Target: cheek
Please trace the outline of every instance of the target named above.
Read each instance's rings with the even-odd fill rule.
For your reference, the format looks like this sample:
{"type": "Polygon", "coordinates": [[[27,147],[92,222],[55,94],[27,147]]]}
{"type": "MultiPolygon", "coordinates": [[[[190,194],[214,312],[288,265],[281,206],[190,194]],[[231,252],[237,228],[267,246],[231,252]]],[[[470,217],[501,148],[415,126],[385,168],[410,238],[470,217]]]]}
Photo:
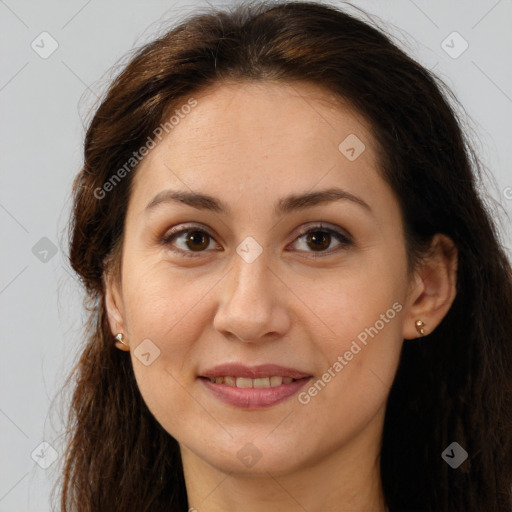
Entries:
{"type": "Polygon", "coordinates": [[[193,281],[184,273],[172,272],[160,262],[152,264],[146,260],[137,264],[126,262],[129,270],[123,278],[123,290],[126,300],[126,318],[131,346],[131,357],[137,384],[146,403],[155,416],[167,426],[173,422],[171,418],[190,407],[190,396],[186,390],[191,384],[190,353],[203,328],[197,320],[201,310],[201,302],[214,283],[213,277],[193,281]],[[167,409],[172,409],[172,415],[165,419],[167,409]]]}
{"type": "Polygon", "coordinates": [[[405,269],[405,255],[398,251],[369,251],[353,259],[344,267],[320,275],[313,281],[297,277],[294,288],[299,296],[305,298],[304,304],[323,324],[322,332],[331,342],[325,345],[330,351],[348,348],[352,340],[358,339],[364,343],[369,330],[376,335],[374,327],[383,338],[396,338],[401,331],[401,312],[405,301],[407,285],[405,269]]]}
{"type": "Polygon", "coordinates": [[[373,262],[366,261],[361,268],[339,273],[336,279],[320,279],[316,287],[298,291],[303,296],[308,297],[307,304],[324,326],[321,331],[325,335],[316,337],[317,347],[321,352],[324,366],[320,371],[318,378],[310,387],[305,389],[299,400],[304,405],[315,403],[319,410],[330,408],[330,415],[341,420],[347,413],[359,416],[361,421],[375,413],[384,403],[396,373],[402,346],[403,316],[406,285],[406,279],[400,259],[405,262],[404,255],[390,253],[378,255],[373,262]],[[341,404],[333,409],[332,404],[341,404]]]}
{"type": "Polygon", "coordinates": [[[183,270],[175,270],[166,262],[156,258],[152,261],[148,258],[144,260],[135,261],[133,265],[126,265],[130,270],[123,278],[123,292],[126,298],[126,318],[130,331],[131,336],[138,340],[150,338],[167,352],[184,349],[187,341],[194,332],[194,324],[187,321],[190,316],[208,293],[216,281],[215,276],[204,276],[200,278],[193,277],[191,273],[183,270]]]}

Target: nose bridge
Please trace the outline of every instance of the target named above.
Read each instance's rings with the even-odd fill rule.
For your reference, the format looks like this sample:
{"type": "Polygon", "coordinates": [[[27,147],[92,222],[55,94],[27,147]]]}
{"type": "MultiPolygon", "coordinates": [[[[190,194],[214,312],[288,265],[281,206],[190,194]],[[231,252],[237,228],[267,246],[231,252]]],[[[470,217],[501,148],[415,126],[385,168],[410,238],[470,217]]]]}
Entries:
{"type": "Polygon", "coordinates": [[[214,323],[216,329],[225,333],[230,332],[240,339],[249,341],[258,339],[270,332],[274,333],[285,327],[282,322],[283,314],[276,301],[275,278],[269,267],[268,255],[262,250],[255,258],[254,248],[249,245],[244,247],[244,241],[237,249],[238,254],[233,259],[232,267],[221,293],[219,306],[214,323]],[[248,247],[249,251],[243,252],[248,247]],[[250,257],[246,257],[249,253],[250,257]]]}
{"type": "Polygon", "coordinates": [[[263,253],[253,260],[247,260],[242,257],[235,257],[233,263],[232,275],[229,282],[226,300],[228,301],[233,314],[244,316],[248,316],[248,306],[253,316],[258,317],[266,313],[271,306],[271,302],[272,298],[270,292],[272,286],[270,282],[271,273],[268,267],[268,258],[263,253]]]}

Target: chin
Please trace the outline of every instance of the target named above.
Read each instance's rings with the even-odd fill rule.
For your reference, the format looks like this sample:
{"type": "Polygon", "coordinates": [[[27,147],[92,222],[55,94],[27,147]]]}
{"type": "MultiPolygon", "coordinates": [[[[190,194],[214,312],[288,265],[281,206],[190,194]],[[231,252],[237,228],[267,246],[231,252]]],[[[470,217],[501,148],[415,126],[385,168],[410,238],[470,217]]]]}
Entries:
{"type": "Polygon", "coordinates": [[[291,440],[290,446],[287,446],[277,437],[271,442],[263,437],[269,433],[267,431],[261,437],[261,441],[256,440],[252,441],[246,438],[242,441],[231,440],[227,446],[213,450],[211,444],[207,446],[201,446],[199,450],[194,450],[195,454],[217,470],[228,474],[244,476],[263,477],[284,475],[295,472],[308,464],[305,453],[303,443],[291,440]]]}

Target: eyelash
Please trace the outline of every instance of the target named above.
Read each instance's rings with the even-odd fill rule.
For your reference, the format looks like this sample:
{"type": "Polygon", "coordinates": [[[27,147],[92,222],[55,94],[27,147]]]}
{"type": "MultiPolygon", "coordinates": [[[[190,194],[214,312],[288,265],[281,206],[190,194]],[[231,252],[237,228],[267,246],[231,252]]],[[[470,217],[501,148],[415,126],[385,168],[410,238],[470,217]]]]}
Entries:
{"type": "MultiPolygon", "coordinates": [[[[320,224],[308,228],[300,233],[294,241],[312,232],[323,232],[334,236],[340,243],[340,250],[346,249],[349,246],[353,245],[352,239],[347,235],[339,231],[328,228],[320,224]]],[[[186,226],[176,231],[168,233],[160,240],[163,245],[168,245],[176,238],[185,233],[196,232],[204,233],[214,241],[214,238],[208,231],[195,225],[186,225],[186,226]]],[[[186,251],[182,249],[171,248],[172,251],[186,257],[199,257],[204,251],[186,251]]],[[[337,250],[332,250],[328,252],[324,251],[314,252],[316,251],[305,251],[314,253],[314,258],[328,256],[339,251],[337,250]]]]}

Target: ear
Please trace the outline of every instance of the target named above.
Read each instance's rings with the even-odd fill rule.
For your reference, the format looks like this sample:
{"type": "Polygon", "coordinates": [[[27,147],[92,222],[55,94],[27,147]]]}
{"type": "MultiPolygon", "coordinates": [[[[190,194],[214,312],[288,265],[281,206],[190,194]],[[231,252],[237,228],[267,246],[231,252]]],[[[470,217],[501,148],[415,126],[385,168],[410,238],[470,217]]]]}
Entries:
{"type": "Polygon", "coordinates": [[[415,339],[422,335],[416,330],[415,322],[420,319],[424,324],[425,335],[430,334],[437,327],[448,312],[456,296],[458,253],[456,246],[450,238],[441,234],[436,234],[433,238],[429,254],[421,263],[416,271],[408,298],[403,335],[403,339],[415,339]]]}
{"type": "MultiPolygon", "coordinates": [[[[111,331],[113,336],[116,336],[118,333],[127,334],[127,330],[125,320],[124,304],[123,304],[120,280],[116,272],[106,271],[103,276],[105,287],[105,306],[111,331]]],[[[129,346],[124,345],[118,341],[115,341],[116,347],[124,351],[129,351],[129,346]]]]}

